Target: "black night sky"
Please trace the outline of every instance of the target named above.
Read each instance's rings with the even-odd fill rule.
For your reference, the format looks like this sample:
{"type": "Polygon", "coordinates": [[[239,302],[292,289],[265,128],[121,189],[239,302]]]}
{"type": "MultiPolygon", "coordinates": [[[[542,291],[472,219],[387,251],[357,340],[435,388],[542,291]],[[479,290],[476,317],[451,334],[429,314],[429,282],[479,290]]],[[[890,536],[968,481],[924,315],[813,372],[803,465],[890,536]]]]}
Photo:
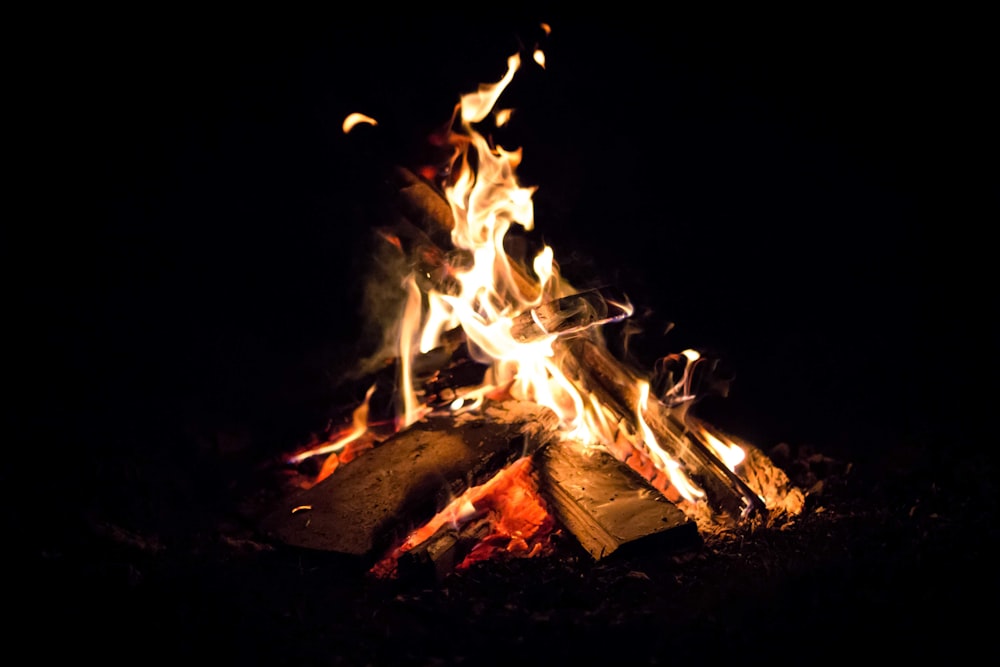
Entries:
{"type": "Polygon", "coordinates": [[[37,361],[85,400],[101,400],[94,383],[136,401],[209,400],[236,412],[266,398],[249,389],[283,365],[328,358],[356,334],[357,288],[368,231],[357,212],[380,164],[410,159],[408,151],[449,113],[459,94],[502,75],[507,55],[537,43],[548,53],[547,69],[526,65],[503,101],[517,110],[509,141],[524,148],[522,182],[538,186],[534,238],[550,243],[568,277],[618,286],[643,311],[641,349],[654,356],[697,346],[720,356],[737,375],[729,410],[746,410],[737,426],[769,439],[808,439],[824,447],[876,439],[880,428],[925,438],[937,415],[964,405],[972,388],[962,379],[989,339],[984,278],[985,228],[997,211],[986,68],[990,48],[973,22],[854,15],[717,21],[629,17],[521,16],[491,22],[439,16],[306,20],[178,16],[103,24],[94,17],[49,38],[64,47],[49,57],[49,76],[30,82],[40,95],[37,163],[51,181],[38,207],[45,212],[11,249],[24,261],[29,326],[43,326],[47,349],[37,361]],[[340,133],[342,117],[357,109],[381,121],[361,139],[340,133]],[[537,26],[543,19],[554,29],[547,38],[537,26]]]}

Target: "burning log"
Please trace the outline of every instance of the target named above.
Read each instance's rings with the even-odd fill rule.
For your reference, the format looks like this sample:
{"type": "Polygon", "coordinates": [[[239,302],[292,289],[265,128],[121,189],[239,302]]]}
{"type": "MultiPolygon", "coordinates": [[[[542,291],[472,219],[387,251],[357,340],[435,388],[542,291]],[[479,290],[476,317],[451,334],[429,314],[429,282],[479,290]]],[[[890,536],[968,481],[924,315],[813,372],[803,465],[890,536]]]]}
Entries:
{"type": "MultiPolygon", "coordinates": [[[[603,403],[627,421],[634,422],[635,407],[640,399],[640,378],[604,346],[588,337],[587,330],[629,316],[629,307],[605,295],[602,290],[588,290],[550,301],[523,313],[513,320],[511,333],[515,340],[525,343],[553,333],[560,336],[559,344],[567,369],[572,369],[578,383],[600,397],[603,403]]],[[[643,417],[662,448],[699,482],[708,496],[712,511],[725,522],[735,522],[753,516],[766,517],[767,511],[763,500],[709,448],[687,424],[682,409],[671,408],[651,398],[643,417]]],[[[396,173],[409,214],[431,225],[446,229],[455,223],[441,205],[443,200],[439,192],[401,167],[396,173]]],[[[511,274],[519,286],[533,284],[521,265],[511,264],[511,274]]],[[[431,255],[446,263],[447,254],[436,247],[431,255]]],[[[440,274],[442,267],[433,267],[428,275],[440,274]]]]}
{"type": "Polygon", "coordinates": [[[264,533],[285,544],[315,550],[335,552],[366,560],[377,557],[411,530],[427,522],[455,496],[487,480],[519,458],[532,452],[555,437],[556,416],[550,411],[532,403],[520,401],[494,405],[475,415],[429,416],[394,435],[320,483],[288,498],[260,524],[264,533]]]}
{"type": "Polygon", "coordinates": [[[535,456],[541,482],[540,488],[558,518],[595,560],[600,560],[626,548],[630,551],[643,547],[675,550],[699,546],[701,542],[695,523],[657,489],[637,475],[630,467],[601,448],[584,449],[554,442],[542,448],[535,456]]]}
{"type": "Polygon", "coordinates": [[[740,465],[740,474],[750,488],[754,490],[758,497],[765,499],[768,522],[800,514],[805,506],[805,494],[801,489],[794,485],[788,474],[756,446],[730,433],[726,433],[696,417],[689,414],[684,419],[694,429],[721,440],[727,440],[739,446],[745,454],[745,459],[740,465]]]}
{"type": "MultiPolygon", "coordinates": [[[[715,512],[723,519],[732,522],[757,514],[766,515],[765,503],[742,479],[728,468],[687,426],[676,410],[670,408],[653,398],[647,402],[644,418],[660,446],[702,485],[715,512]]],[[[640,384],[637,377],[605,347],[584,336],[563,339],[567,367],[582,385],[599,396],[604,404],[612,407],[622,417],[633,414],[640,401],[640,384]]]]}

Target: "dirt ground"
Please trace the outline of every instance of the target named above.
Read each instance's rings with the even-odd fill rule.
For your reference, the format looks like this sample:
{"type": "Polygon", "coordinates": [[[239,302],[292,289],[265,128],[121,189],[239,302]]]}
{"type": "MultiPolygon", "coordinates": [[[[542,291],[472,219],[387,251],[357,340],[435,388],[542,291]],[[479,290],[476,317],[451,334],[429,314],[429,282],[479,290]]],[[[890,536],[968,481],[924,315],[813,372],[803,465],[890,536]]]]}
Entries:
{"type": "Polygon", "coordinates": [[[73,639],[36,642],[29,647],[37,656],[89,657],[111,665],[156,657],[261,664],[427,665],[442,664],[544,664],[564,660],[593,665],[610,658],[628,664],[659,664],[679,660],[739,660],[747,662],[851,660],[861,654],[888,659],[971,659],[990,646],[989,615],[982,612],[998,590],[992,555],[997,536],[995,469],[987,457],[955,456],[951,450],[896,448],[889,457],[834,458],[815,448],[789,443],[770,450],[772,457],[808,495],[804,513],[775,527],[704,536],[704,545],[674,553],[643,552],[596,562],[568,535],[555,538],[553,554],[529,559],[496,558],[443,578],[376,579],[353,562],[325,552],[307,552],[267,541],[254,524],[253,509],[283,494],[270,458],[260,460],[259,451],[219,453],[224,443],[194,432],[168,443],[144,428],[134,449],[106,450],[104,459],[63,456],[74,473],[49,475],[8,505],[10,535],[27,559],[10,569],[15,627],[47,628],[73,639]]]}

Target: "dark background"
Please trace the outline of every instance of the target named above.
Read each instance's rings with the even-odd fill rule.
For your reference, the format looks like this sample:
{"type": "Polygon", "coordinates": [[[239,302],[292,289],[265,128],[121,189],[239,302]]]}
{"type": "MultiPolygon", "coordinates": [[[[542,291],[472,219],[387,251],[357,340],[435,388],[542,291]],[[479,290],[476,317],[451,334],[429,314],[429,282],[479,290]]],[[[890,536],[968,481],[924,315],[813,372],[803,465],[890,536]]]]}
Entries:
{"type": "Polygon", "coordinates": [[[13,184],[27,204],[4,225],[13,314],[8,321],[16,433],[7,467],[8,523],[48,544],[56,528],[97,507],[139,525],[202,501],[195,492],[150,475],[148,467],[214,482],[221,453],[261,459],[295,446],[323,423],[340,395],[342,371],[354,362],[371,231],[367,211],[385,165],[413,159],[428,131],[446,120],[459,94],[503,75],[507,55],[538,42],[549,58],[544,71],[528,62],[503,101],[517,110],[507,138],[524,148],[521,182],[538,186],[534,237],[551,244],[565,275],[575,282],[612,284],[630,294],[644,332],[631,349],[644,361],[692,346],[721,358],[735,378],[729,398],[705,406],[721,424],[761,445],[808,445],[843,460],[900,460],[917,453],[960,460],[983,445],[973,424],[989,413],[995,339],[990,238],[997,216],[995,108],[991,94],[997,53],[980,16],[860,12],[690,17],[617,8],[588,15],[548,10],[464,17],[416,7],[413,12],[373,8],[344,16],[208,15],[196,12],[62,15],[22,26],[32,38],[18,60],[15,136],[26,148],[13,184]],[[381,125],[344,137],[339,124],[353,110],[368,113],[381,125]]]}
{"type": "Polygon", "coordinates": [[[139,425],[156,402],[178,400],[169,408],[268,413],[269,382],[301,382],[282,369],[335,381],[338,353],[358,335],[358,291],[367,260],[365,200],[384,163],[407,161],[427,131],[446,120],[459,94],[502,75],[507,55],[537,42],[549,55],[545,72],[528,62],[503,102],[518,110],[508,140],[525,149],[521,181],[536,186],[536,229],[528,236],[549,243],[570,280],[612,283],[633,298],[646,334],[633,347],[650,358],[693,346],[721,357],[736,376],[730,403],[739,429],[766,441],[809,440],[820,446],[878,445],[887,432],[923,441],[962,426],[958,414],[983,394],[976,388],[994,339],[987,276],[989,226],[997,211],[989,57],[993,50],[975,17],[875,14],[741,16],[695,20],[641,13],[583,16],[540,10],[490,20],[419,11],[347,18],[186,14],[66,16],[43,32],[31,57],[42,64],[21,103],[32,120],[26,168],[43,186],[12,232],[15,295],[28,307],[14,330],[32,340],[31,380],[87,415],[111,398],[129,398],[139,425]],[[357,109],[380,120],[378,131],[345,138],[339,128],[344,115],[357,109]],[[554,26],[548,39],[537,26],[542,19],[554,26]]]}

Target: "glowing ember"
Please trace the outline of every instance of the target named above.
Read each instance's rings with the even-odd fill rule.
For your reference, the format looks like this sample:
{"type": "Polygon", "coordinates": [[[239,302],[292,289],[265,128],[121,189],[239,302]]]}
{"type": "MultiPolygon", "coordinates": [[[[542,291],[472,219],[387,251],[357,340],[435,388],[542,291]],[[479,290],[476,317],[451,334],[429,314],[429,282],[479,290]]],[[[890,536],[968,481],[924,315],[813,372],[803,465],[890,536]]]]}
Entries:
{"type": "Polygon", "coordinates": [[[390,577],[396,574],[401,557],[445,528],[459,530],[468,523],[479,520],[485,522],[486,534],[462,554],[462,558],[456,565],[456,569],[462,569],[475,562],[489,559],[499,554],[518,556],[535,556],[551,550],[549,538],[556,526],[538,492],[538,487],[533,475],[530,458],[522,458],[484,485],[472,488],[454,500],[425,525],[413,532],[397,547],[372,568],[372,573],[382,577],[390,577]]]}

